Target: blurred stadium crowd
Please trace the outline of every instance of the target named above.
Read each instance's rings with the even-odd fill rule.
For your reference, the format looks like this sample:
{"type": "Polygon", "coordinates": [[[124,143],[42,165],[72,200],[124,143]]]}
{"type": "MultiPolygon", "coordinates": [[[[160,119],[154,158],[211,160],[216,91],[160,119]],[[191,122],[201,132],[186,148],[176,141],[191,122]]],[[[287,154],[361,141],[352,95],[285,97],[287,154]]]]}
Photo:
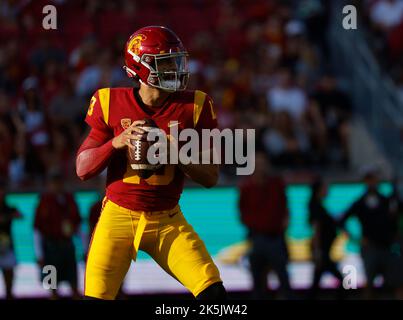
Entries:
{"type": "Polygon", "coordinates": [[[361,4],[364,20],[368,27],[368,39],[380,63],[390,75],[397,85],[402,99],[403,99],[403,18],[403,1],[397,0],[367,0],[361,4]]]}
{"type": "MultiPolygon", "coordinates": [[[[342,91],[327,64],[327,48],[324,34],[327,22],[327,8],[318,1],[285,2],[281,1],[192,1],[176,0],[168,2],[158,0],[142,1],[54,1],[58,11],[58,29],[46,31],[42,28],[42,9],[46,1],[9,1],[1,2],[0,13],[0,137],[1,141],[0,166],[1,175],[8,176],[12,186],[19,187],[40,184],[49,171],[60,171],[71,184],[77,182],[74,171],[74,155],[86,126],[83,120],[91,96],[97,88],[109,86],[132,86],[123,70],[123,46],[129,34],[138,28],[151,22],[172,27],[184,41],[190,54],[191,81],[190,86],[207,92],[214,98],[221,128],[256,128],[258,149],[270,153],[273,164],[293,169],[308,168],[347,167],[348,163],[349,120],[351,115],[351,106],[348,96],[342,91]]],[[[224,167],[223,174],[231,175],[231,168],[224,167]]]]}
{"type": "MultiPolygon", "coordinates": [[[[75,153],[87,128],[84,119],[91,96],[100,87],[133,86],[123,70],[123,48],[128,36],[135,30],[149,24],[165,25],[172,28],[183,40],[190,54],[191,81],[189,87],[205,91],[214,98],[220,128],[256,128],[258,151],[269,156],[271,163],[276,167],[297,171],[346,170],[349,166],[349,143],[353,110],[350,98],[328,64],[330,54],[326,37],[330,1],[311,0],[291,1],[269,0],[172,0],[112,1],[90,0],[54,0],[58,14],[58,29],[45,31],[42,27],[42,9],[50,1],[6,0],[0,2],[0,174],[13,190],[41,188],[46,177],[57,177],[74,188],[83,188],[75,174],[75,153]]],[[[361,7],[368,29],[367,35],[381,63],[400,87],[403,97],[403,0],[368,0],[356,3],[361,7]]],[[[317,198],[312,197],[311,224],[323,224],[334,234],[339,222],[329,220],[319,203],[326,195],[324,183],[316,182],[317,198]]],[[[380,221],[387,225],[383,234],[389,241],[395,234],[397,213],[402,207],[400,201],[393,213],[393,228],[389,228],[390,222],[384,213],[390,211],[387,206],[373,205],[373,197],[388,202],[369,187],[372,199],[367,207],[380,213],[380,221]]],[[[254,204],[261,204],[253,198],[258,194],[268,201],[266,189],[260,193],[254,191],[268,186],[252,177],[252,186],[247,194],[248,209],[254,204]]],[[[330,270],[335,266],[328,256],[329,245],[325,243],[321,260],[317,260],[315,281],[319,281],[325,265],[330,270]]],[[[377,221],[370,221],[370,238],[378,236],[377,221]]],[[[369,259],[376,255],[375,264],[388,249],[381,252],[373,247],[369,259]]],[[[232,167],[223,166],[222,177],[233,177],[232,167]]],[[[278,232],[282,238],[287,225],[279,218],[278,232]]],[[[268,207],[259,206],[254,213],[263,215],[268,207]]],[[[69,226],[68,239],[73,234],[78,222],[69,226]]],[[[243,223],[250,229],[257,220],[251,223],[243,216],[243,223]]],[[[63,231],[62,217],[53,224],[63,231]]],[[[357,210],[348,214],[362,215],[363,210],[357,210]]],[[[99,186],[96,182],[83,184],[89,187],[99,186]]],[[[282,242],[273,247],[279,250],[282,242]]],[[[41,229],[39,221],[34,228],[41,229]]],[[[276,192],[282,188],[272,187],[276,192]]],[[[40,230],[44,235],[49,230],[40,230]]]]}

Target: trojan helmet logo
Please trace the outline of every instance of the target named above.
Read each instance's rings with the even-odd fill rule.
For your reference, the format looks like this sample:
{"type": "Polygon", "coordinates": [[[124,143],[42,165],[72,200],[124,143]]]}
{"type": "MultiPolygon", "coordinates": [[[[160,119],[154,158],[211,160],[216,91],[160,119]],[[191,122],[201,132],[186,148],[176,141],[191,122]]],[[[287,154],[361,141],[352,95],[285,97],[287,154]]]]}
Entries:
{"type": "Polygon", "coordinates": [[[140,51],[141,44],[146,38],[146,36],[141,34],[138,34],[130,40],[128,47],[128,51],[137,55],[139,55],[140,51]]]}

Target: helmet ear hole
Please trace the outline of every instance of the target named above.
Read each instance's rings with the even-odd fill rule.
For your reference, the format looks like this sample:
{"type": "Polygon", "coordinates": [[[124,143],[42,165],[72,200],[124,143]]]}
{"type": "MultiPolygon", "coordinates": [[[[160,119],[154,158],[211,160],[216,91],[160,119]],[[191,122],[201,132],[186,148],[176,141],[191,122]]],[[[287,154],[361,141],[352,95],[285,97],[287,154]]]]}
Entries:
{"type": "Polygon", "coordinates": [[[137,79],[139,78],[136,72],[135,72],[131,69],[126,66],[123,66],[123,68],[126,72],[127,76],[130,78],[137,79]]]}

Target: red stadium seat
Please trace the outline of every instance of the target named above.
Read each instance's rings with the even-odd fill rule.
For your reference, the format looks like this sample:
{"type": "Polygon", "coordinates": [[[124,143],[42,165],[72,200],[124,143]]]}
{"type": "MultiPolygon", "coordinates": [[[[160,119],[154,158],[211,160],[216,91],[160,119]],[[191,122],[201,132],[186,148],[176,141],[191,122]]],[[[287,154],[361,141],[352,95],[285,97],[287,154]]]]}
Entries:
{"type": "Polygon", "coordinates": [[[150,8],[146,7],[148,8],[143,8],[140,12],[139,10],[133,19],[134,21],[134,31],[135,29],[150,25],[166,25],[167,21],[167,15],[162,13],[161,11],[150,8]]]}
{"type": "Polygon", "coordinates": [[[97,32],[99,33],[100,37],[104,43],[109,43],[119,34],[123,35],[126,37],[134,31],[135,19],[120,11],[107,11],[99,14],[97,18],[97,32]]]}
{"type": "Polygon", "coordinates": [[[193,35],[199,32],[209,30],[213,27],[213,21],[209,19],[206,19],[206,15],[204,11],[193,7],[181,7],[170,10],[168,15],[169,19],[168,26],[177,32],[186,44],[188,44],[192,38],[193,35]]]}
{"type": "Polygon", "coordinates": [[[88,35],[94,32],[95,28],[93,23],[93,19],[84,11],[73,10],[64,12],[62,16],[60,21],[65,43],[66,48],[69,52],[78,46],[83,39],[88,35]]]}

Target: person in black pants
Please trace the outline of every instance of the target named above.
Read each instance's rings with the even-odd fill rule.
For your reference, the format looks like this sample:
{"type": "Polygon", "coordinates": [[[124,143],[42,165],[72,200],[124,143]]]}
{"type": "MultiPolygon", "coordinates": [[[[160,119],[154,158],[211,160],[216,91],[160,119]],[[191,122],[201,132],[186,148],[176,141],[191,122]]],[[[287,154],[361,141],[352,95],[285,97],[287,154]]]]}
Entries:
{"type": "Polygon", "coordinates": [[[388,198],[389,200],[389,210],[391,215],[393,232],[396,234],[395,241],[392,245],[391,249],[392,253],[390,268],[389,278],[389,283],[392,284],[392,290],[395,289],[395,298],[399,300],[403,300],[403,231],[403,201],[402,194],[399,190],[399,182],[397,178],[393,181],[392,188],[392,192],[388,198]]]}
{"type": "Polygon", "coordinates": [[[278,277],[280,285],[277,297],[279,299],[294,299],[290,284],[287,268],[288,260],[288,252],[285,235],[288,224],[289,216],[286,194],[286,185],[284,179],[280,176],[270,172],[270,162],[266,154],[258,152],[255,159],[255,172],[241,184],[240,191],[239,205],[242,223],[248,228],[248,238],[251,243],[251,248],[248,255],[250,271],[253,283],[252,298],[257,300],[270,298],[267,277],[270,270],[274,271],[278,277]]]}
{"type": "Polygon", "coordinates": [[[2,273],[3,279],[5,284],[6,294],[6,299],[13,299],[12,291],[14,280],[14,269],[17,264],[14,248],[11,229],[12,227],[13,220],[18,219],[22,217],[20,213],[14,208],[8,205],[6,199],[7,189],[6,182],[0,179],[0,273],[2,273]]]}
{"type": "Polygon", "coordinates": [[[354,215],[359,219],[362,229],[361,250],[361,254],[366,276],[366,284],[365,297],[369,299],[373,299],[375,295],[374,288],[374,280],[376,276],[382,275],[384,279],[384,283],[383,288],[387,291],[393,290],[395,280],[392,272],[394,267],[395,261],[392,248],[397,238],[396,218],[395,220],[393,210],[390,210],[390,199],[381,194],[378,189],[380,171],[378,167],[370,164],[362,169],[363,180],[366,186],[364,194],[351,205],[340,221],[340,225],[344,227],[348,218],[354,215]]]}
{"type": "Polygon", "coordinates": [[[314,262],[314,273],[312,286],[310,290],[310,298],[315,298],[318,290],[321,277],[323,273],[327,271],[333,274],[336,278],[340,280],[339,284],[339,288],[341,288],[342,280],[342,276],[337,267],[337,264],[330,258],[330,251],[333,243],[337,235],[337,225],[324,206],[323,201],[327,194],[327,184],[320,179],[317,179],[311,186],[312,193],[309,203],[309,222],[313,228],[314,232],[312,242],[312,254],[314,262]]]}

